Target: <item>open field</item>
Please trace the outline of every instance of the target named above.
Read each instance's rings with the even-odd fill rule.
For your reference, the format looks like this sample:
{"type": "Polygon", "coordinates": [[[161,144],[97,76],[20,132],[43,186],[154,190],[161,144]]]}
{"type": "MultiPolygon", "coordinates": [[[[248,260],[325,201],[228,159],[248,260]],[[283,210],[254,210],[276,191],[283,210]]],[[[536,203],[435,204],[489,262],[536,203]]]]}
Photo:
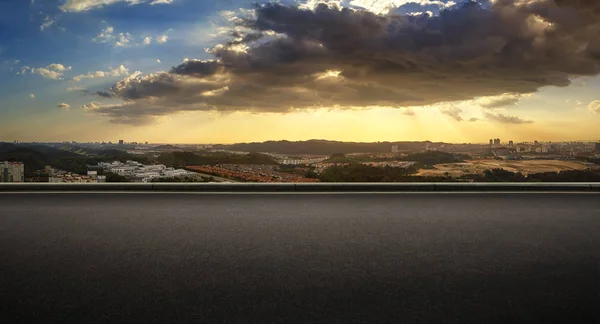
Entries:
{"type": "Polygon", "coordinates": [[[532,173],[555,172],[571,170],[584,170],[592,168],[600,168],[597,166],[575,161],[549,160],[535,160],[513,161],[491,160],[474,160],[461,163],[437,164],[434,169],[422,169],[416,174],[420,176],[443,176],[447,173],[453,177],[459,177],[468,174],[482,173],[485,169],[492,169],[501,168],[508,171],[515,172],[520,172],[526,175],[532,173]]]}

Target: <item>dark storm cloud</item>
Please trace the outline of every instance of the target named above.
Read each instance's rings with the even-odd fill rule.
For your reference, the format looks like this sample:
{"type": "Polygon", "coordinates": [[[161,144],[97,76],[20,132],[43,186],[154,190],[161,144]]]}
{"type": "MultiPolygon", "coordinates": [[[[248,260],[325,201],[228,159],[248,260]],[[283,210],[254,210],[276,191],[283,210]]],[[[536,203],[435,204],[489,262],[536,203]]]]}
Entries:
{"type": "Polygon", "coordinates": [[[499,113],[496,113],[484,112],[484,115],[488,120],[497,122],[505,124],[529,124],[534,122],[530,120],[525,120],[519,117],[513,116],[507,116],[503,114],[499,113]]]}
{"type": "Polygon", "coordinates": [[[144,76],[131,76],[113,86],[111,92],[113,96],[124,101],[124,105],[103,112],[115,120],[162,115],[181,110],[201,110],[275,112],[287,112],[296,109],[338,106],[344,108],[376,106],[397,107],[427,105],[509,93],[520,94],[531,93],[544,86],[568,86],[573,76],[596,75],[600,73],[600,20],[597,15],[599,6],[586,1],[550,0],[527,1],[500,0],[484,6],[471,2],[441,11],[439,16],[407,16],[394,13],[380,16],[368,11],[331,8],[322,4],[312,11],[276,4],[256,6],[253,17],[239,20],[231,42],[217,46],[209,52],[215,57],[206,61],[187,61],[167,72],[144,76]]]}
{"type": "Polygon", "coordinates": [[[98,96],[105,98],[112,98],[113,95],[109,92],[103,91],[97,91],[94,93],[98,96]]]}

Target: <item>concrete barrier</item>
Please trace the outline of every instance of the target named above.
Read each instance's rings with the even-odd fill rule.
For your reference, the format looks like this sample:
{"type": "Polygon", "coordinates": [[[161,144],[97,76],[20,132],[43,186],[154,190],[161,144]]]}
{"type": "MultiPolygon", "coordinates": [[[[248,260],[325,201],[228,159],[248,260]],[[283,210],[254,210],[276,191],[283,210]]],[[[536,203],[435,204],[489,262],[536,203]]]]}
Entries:
{"type": "Polygon", "coordinates": [[[0,183],[0,192],[79,191],[104,191],[177,192],[297,192],[435,192],[485,192],[514,191],[518,192],[537,191],[562,192],[566,191],[573,192],[600,192],[600,183],[123,183],[81,184],[29,183],[0,183]]]}
{"type": "Polygon", "coordinates": [[[185,192],[189,191],[198,192],[294,192],[294,183],[270,183],[266,184],[256,183],[152,183],[152,191],[181,191],[185,192]]]}
{"type": "Polygon", "coordinates": [[[544,191],[558,191],[562,192],[569,191],[574,191],[578,192],[583,191],[592,191],[592,183],[435,183],[435,191],[447,191],[451,192],[456,191],[472,191],[476,192],[481,191],[516,191],[520,192],[533,191],[537,192],[544,191]]]}
{"type": "Polygon", "coordinates": [[[435,183],[297,183],[295,186],[295,192],[418,192],[435,191],[435,183]]]}
{"type": "Polygon", "coordinates": [[[152,190],[152,184],[148,183],[0,183],[0,192],[32,191],[148,191],[152,190]]]}

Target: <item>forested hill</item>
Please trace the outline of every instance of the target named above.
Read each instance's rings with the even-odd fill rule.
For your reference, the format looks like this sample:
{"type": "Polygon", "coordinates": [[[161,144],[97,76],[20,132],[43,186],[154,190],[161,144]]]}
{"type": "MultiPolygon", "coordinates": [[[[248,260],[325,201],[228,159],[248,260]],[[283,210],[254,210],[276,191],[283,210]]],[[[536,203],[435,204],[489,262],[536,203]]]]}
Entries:
{"type": "Polygon", "coordinates": [[[90,151],[85,154],[80,154],[46,145],[36,144],[22,144],[4,143],[0,142],[0,161],[17,161],[25,163],[25,172],[26,176],[30,176],[37,170],[42,169],[46,166],[52,166],[64,170],[81,174],[85,174],[88,164],[96,164],[103,161],[123,160],[137,160],[143,163],[145,158],[138,156],[131,155],[124,151],[116,150],[104,150],[90,151]]]}
{"type": "Polygon", "coordinates": [[[236,151],[253,152],[266,152],[288,154],[315,154],[330,155],[336,153],[341,153],[345,154],[354,153],[384,153],[391,152],[392,145],[398,145],[398,149],[402,151],[416,151],[423,150],[429,142],[377,142],[373,143],[351,142],[345,142],[321,140],[311,140],[307,141],[299,141],[295,142],[289,141],[274,141],[247,143],[243,143],[228,145],[214,145],[213,147],[217,149],[224,149],[236,151]]]}

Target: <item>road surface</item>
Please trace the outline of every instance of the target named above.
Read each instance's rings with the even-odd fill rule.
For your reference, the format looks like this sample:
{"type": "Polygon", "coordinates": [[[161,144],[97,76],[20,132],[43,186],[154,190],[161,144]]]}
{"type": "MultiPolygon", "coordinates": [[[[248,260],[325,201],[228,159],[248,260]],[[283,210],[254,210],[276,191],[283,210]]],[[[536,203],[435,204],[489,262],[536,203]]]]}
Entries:
{"type": "Polygon", "coordinates": [[[0,323],[557,323],[599,323],[600,194],[590,193],[537,193],[297,194],[57,193],[1,193],[0,206],[0,323]]]}

